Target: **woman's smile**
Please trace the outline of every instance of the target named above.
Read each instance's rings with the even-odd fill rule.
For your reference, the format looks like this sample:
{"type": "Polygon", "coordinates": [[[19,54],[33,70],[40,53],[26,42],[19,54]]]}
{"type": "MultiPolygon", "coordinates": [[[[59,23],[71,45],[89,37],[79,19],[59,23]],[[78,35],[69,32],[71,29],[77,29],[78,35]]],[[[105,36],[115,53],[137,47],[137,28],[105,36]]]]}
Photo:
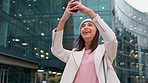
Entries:
{"type": "Polygon", "coordinates": [[[92,31],[84,30],[83,33],[85,35],[92,33],[90,32],[92,31]]]}

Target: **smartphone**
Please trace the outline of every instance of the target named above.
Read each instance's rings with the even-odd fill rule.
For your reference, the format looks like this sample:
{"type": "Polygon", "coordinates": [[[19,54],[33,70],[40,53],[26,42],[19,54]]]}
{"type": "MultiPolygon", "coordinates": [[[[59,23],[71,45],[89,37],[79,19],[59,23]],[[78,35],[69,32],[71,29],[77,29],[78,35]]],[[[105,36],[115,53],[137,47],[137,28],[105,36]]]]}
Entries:
{"type": "MultiPolygon", "coordinates": [[[[78,10],[72,10],[72,12],[78,12],[78,10]]],[[[74,0],[73,2],[77,1],[81,1],[79,0],[74,0]]],[[[71,8],[74,7],[73,5],[71,8]]]]}
{"type": "Polygon", "coordinates": [[[78,0],[73,0],[76,1],[80,1],[78,0]]]}

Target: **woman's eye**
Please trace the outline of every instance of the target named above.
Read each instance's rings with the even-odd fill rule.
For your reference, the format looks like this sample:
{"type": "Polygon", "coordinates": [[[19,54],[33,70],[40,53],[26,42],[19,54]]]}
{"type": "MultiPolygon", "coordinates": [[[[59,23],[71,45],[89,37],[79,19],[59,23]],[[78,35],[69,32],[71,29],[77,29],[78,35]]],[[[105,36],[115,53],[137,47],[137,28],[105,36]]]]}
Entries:
{"type": "Polygon", "coordinates": [[[88,24],[88,26],[92,26],[92,24],[88,24]]]}
{"type": "Polygon", "coordinates": [[[81,28],[86,26],[84,25],[82,25],[81,28]]]}

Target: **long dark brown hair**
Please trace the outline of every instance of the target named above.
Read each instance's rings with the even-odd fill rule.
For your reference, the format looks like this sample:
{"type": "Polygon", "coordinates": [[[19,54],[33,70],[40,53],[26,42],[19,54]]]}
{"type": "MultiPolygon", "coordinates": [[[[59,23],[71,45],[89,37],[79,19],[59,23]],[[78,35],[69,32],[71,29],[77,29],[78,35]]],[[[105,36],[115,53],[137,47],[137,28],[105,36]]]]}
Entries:
{"type": "MultiPolygon", "coordinates": [[[[98,44],[99,39],[98,41],[99,35],[99,30],[97,28],[96,33],[92,41],[89,49],[91,50],[92,53],[96,48],[97,48],[98,44]]],[[[75,51],[80,51],[85,47],[85,43],[83,38],[82,38],[81,34],[80,34],[76,41],[77,50],[75,51]]]]}

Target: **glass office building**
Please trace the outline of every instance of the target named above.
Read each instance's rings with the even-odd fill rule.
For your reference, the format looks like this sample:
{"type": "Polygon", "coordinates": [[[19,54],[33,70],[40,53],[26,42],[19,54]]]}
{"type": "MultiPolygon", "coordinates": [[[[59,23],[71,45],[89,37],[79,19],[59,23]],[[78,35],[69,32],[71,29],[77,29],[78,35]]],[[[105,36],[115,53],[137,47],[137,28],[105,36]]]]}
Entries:
{"type": "Polygon", "coordinates": [[[115,22],[114,27],[115,25],[115,31],[117,35],[119,43],[118,46],[118,52],[117,56],[116,61],[117,72],[119,77],[121,81],[121,83],[147,83],[148,79],[148,33],[147,35],[148,29],[148,23],[147,25],[148,19],[148,15],[137,10],[128,4],[126,1],[122,0],[114,0],[114,8],[113,12],[115,16],[114,18],[115,22]]]}
{"type": "MultiPolygon", "coordinates": [[[[60,79],[60,77],[63,71],[65,64],[54,57],[50,50],[51,44],[51,35],[52,31],[57,25],[63,13],[69,0],[0,0],[0,83],[40,83],[45,81],[49,81],[52,83],[57,83],[60,79]]],[[[148,37],[142,32],[147,33],[148,31],[146,22],[148,17],[144,14],[136,10],[129,5],[125,2],[121,0],[116,0],[112,3],[108,0],[81,0],[83,4],[92,9],[101,16],[104,21],[117,33],[119,43],[117,59],[115,60],[114,65],[117,71],[117,73],[122,83],[144,83],[148,77],[148,68],[147,63],[148,65],[147,43],[148,37]]],[[[71,50],[75,46],[75,41],[79,34],[79,26],[81,21],[88,17],[79,13],[76,15],[72,15],[67,22],[64,31],[64,48],[71,50]]]]}
{"type": "MultiPolygon", "coordinates": [[[[43,81],[47,81],[50,79],[47,77],[54,77],[55,74],[61,75],[62,69],[63,71],[64,64],[58,60],[52,55],[50,51],[51,43],[51,33],[53,28],[55,28],[67,4],[68,0],[37,0],[0,0],[0,83],[40,83],[43,81]]],[[[67,36],[65,38],[69,37],[73,37],[73,29],[68,27],[65,31],[67,36]]],[[[70,19],[68,24],[65,26],[70,27],[72,27],[70,23],[71,23],[72,19],[70,19]]],[[[67,44],[67,48],[71,48],[69,47],[73,45],[71,43],[65,43],[65,45],[67,44]]],[[[71,40],[66,40],[63,42],[72,42],[70,41],[74,38],[71,38],[71,40]]]]}

